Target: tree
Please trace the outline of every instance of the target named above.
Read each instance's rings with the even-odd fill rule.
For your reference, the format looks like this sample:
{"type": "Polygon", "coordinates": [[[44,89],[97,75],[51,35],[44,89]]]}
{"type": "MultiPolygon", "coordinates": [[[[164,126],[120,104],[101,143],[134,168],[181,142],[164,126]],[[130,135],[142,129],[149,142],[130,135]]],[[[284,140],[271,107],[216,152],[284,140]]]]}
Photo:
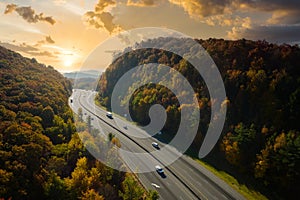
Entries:
{"type": "Polygon", "coordinates": [[[125,180],[122,183],[122,188],[123,190],[119,192],[120,196],[125,200],[138,200],[143,198],[144,192],[142,187],[138,185],[137,181],[131,176],[126,176],[125,180]]]}
{"type": "Polygon", "coordinates": [[[7,187],[11,181],[12,177],[13,177],[13,173],[0,168],[0,196],[2,197],[6,197],[9,192],[9,188],[7,187]]]}
{"type": "Polygon", "coordinates": [[[67,188],[65,183],[57,174],[52,172],[53,173],[50,173],[48,180],[45,182],[43,187],[44,189],[44,193],[46,197],[46,199],[52,200],[53,199],[60,200],[67,199],[68,197],[67,188]]]}
{"type": "Polygon", "coordinates": [[[88,172],[87,159],[86,157],[82,157],[77,160],[76,167],[72,173],[71,176],[71,178],[66,178],[65,180],[68,188],[74,195],[75,196],[79,196],[86,191],[89,187],[88,172]]]}
{"type": "Polygon", "coordinates": [[[289,131],[287,134],[283,132],[275,137],[270,137],[265,147],[257,157],[257,161],[255,164],[255,177],[258,178],[263,179],[265,184],[269,185],[274,186],[279,190],[287,192],[288,191],[292,193],[297,191],[297,188],[300,183],[299,179],[300,177],[299,171],[300,163],[300,139],[299,132],[289,131]]]}
{"type": "Polygon", "coordinates": [[[149,190],[147,196],[146,200],[158,200],[159,199],[159,195],[157,191],[151,190],[149,190]]]}
{"type": "Polygon", "coordinates": [[[52,108],[49,106],[46,107],[42,110],[41,117],[43,121],[42,122],[44,128],[47,128],[53,125],[54,116],[54,112],[52,108]]]}
{"type": "Polygon", "coordinates": [[[85,192],[83,194],[80,199],[83,200],[104,200],[104,197],[99,195],[94,189],[90,189],[85,192]]]}
{"type": "Polygon", "coordinates": [[[108,135],[108,140],[110,143],[115,136],[114,134],[110,132],[108,135]]]}
{"type": "Polygon", "coordinates": [[[78,108],[78,120],[79,122],[83,122],[83,113],[82,108],[78,108]]]}
{"type": "Polygon", "coordinates": [[[92,129],[91,121],[91,117],[92,116],[88,115],[87,120],[87,128],[89,133],[91,133],[92,129]]]}
{"type": "Polygon", "coordinates": [[[115,145],[119,148],[121,147],[121,144],[118,138],[117,137],[113,137],[111,141],[111,143],[115,145]]]}
{"type": "Polygon", "coordinates": [[[248,128],[242,122],[235,127],[233,132],[230,132],[223,138],[221,146],[224,153],[225,153],[225,157],[229,163],[238,167],[241,171],[251,170],[251,164],[255,161],[256,155],[259,151],[259,144],[257,141],[258,139],[256,131],[253,124],[248,128]]]}

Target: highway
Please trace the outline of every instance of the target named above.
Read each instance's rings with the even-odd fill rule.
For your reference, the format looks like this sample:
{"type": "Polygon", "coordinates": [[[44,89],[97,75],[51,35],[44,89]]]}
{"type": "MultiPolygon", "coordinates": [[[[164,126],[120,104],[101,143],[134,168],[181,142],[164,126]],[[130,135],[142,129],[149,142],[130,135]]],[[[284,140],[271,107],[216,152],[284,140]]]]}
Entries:
{"type": "Polygon", "coordinates": [[[155,165],[147,167],[153,168],[153,172],[141,173],[137,173],[137,175],[142,184],[148,189],[156,190],[159,194],[161,199],[231,199],[236,199],[241,200],[245,198],[223,181],[207,170],[195,161],[187,156],[183,155],[170,165],[165,165],[167,158],[172,157],[179,153],[173,147],[164,148],[164,151],[157,154],[151,144],[153,142],[157,142],[161,148],[166,145],[152,137],[143,137],[146,133],[141,129],[115,115],[113,120],[106,117],[106,110],[94,105],[95,92],[76,89],[70,98],[73,102],[69,104],[76,114],[79,108],[82,108],[84,113],[93,117],[92,126],[100,130],[104,137],[110,132],[116,135],[116,137],[120,140],[122,149],[132,152],[143,153],[147,154],[144,158],[132,159],[126,159],[126,164],[132,169],[138,169],[139,166],[144,166],[149,165],[147,161],[151,160],[151,162],[156,163],[163,167],[165,172],[165,177],[159,175],[155,170],[155,165]],[[115,120],[122,124],[126,129],[117,125],[115,120]],[[131,134],[133,133],[141,137],[135,137],[131,134]]]}

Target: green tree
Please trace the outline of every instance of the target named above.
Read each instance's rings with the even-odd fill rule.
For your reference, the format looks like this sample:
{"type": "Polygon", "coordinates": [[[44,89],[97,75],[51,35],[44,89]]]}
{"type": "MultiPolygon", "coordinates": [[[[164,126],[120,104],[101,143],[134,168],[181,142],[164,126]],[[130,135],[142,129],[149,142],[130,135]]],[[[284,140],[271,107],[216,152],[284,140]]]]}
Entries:
{"type": "Polygon", "coordinates": [[[83,113],[82,108],[78,108],[78,120],[79,122],[83,122],[83,113]]]}
{"type": "Polygon", "coordinates": [[[87,128],[89,133],[91,133],[92,129],[91,121],[91,117],[89,114],[87,117],[87,128]]]}
{"type": "Polygon", "coordinates": [[[255,167],[255,178],[263,178],[265,184],[273,186],[277,186],[277,190],[295,192],[298,190],[297,187],[300,183],[299,179],[300,177],[299,171],[300,163],[300,137],[298,132],[293,131],[289,131],[287,134],[283,132],[275,137],[270,137],[265,147],[257,157],[257,161],[255,167]]]}
{"type": "Polygon", "coordinates": [[[54,112],[52,108],[49,106],[46,107],[42,110],[41,117],[43,121],[42,122],[44,128],[47,128],[53,125],[54,116],[54,112]]]}
{"type": "Polygon", "coordinates": [[[159,199],[159,195],[157,191],[151,190],[149,190],[147,196],[146,200],[158,200],[159,199]]]}
{"type": "Polygon", "coordinates": [[[49,176],[47,180],[44,184],[44,192],[46,199],[52,200],[53,199],[59,200],[68,199],[69,195],[68,197],[67,187],[64,181],[56,174],[52,172],[49,176]]]}
{"type": "Polygon", "coordinates": [[[221,145],[223,150],[225,154],[225,158],[232,164],[238,167],[241,171],[252,170],[251,166],[255,161],[256,155],[259,151],[259,146],[257,134],[253,124],[248,128],[242,122],[235,127],[233,132],[228,133],[223,139],[222,145],[221,145]]]}
{"type": "Polygon", "coordinates": [[[122,183],[122,187],[123,191],[121,192],[120,190],[119,194],[121,198],[125,200],[138,200],[143,198],[144,192],[143,188],[142,188],[132,176],[126,176],[125,180],[122,183]]]}

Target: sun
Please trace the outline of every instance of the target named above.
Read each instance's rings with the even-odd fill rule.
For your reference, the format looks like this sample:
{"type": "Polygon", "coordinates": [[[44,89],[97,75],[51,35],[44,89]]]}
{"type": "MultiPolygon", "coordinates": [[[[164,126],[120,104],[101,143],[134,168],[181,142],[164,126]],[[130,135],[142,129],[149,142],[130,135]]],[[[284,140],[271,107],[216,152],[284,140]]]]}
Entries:
{"type": "Polygon", "coordinates": [[[65,67],[69,67],[72,66],[73,62],[73,61],[69,59],[65,59],[64,61],[64,65],[65,67]]]}

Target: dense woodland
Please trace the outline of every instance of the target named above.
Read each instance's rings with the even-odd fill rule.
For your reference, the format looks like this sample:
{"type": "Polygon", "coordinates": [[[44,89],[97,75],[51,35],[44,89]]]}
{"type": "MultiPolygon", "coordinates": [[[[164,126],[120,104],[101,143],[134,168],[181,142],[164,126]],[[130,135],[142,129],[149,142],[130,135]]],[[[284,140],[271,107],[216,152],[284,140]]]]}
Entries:
{"type": "MultiPolygon", "coordinates": [[[[209,39],[207,40],[197,40],[209,53],[218,67],[225,85],[227,98],[225,102],[227,106],[227,113],[225,125],[220,139],[214,150],[206,159],[222,170],[228,170],[227,166],[234,170],[234,175],[244,177],[245,183],[249,179],[253,187],[259,190],[273,199],[287,199],[299,197],[300,177],[300,140],[299,131],[300,125],[299,121],[300,89],[300,69],[299,65],[300,49],[297,45],[292,46],[285,44],[279,45],[269,43],[265,41],[252,41],[246,40],[228,41],[221,39],[209,39]]],[[[172,53],[159,49],[141,49],[126,52],[114,61],[101,77],[98,85],[99,93],[96,99],[110,110],[110,97],[115,84],[124,73],[136,66],[149,63],[158,63],[170,66],[183,74],[193,87],[197,95],[201,114],[199,125],[198,134],[194,140],[192,151],[197,152],[205,135],[209,123],[211,102],[204,82],[191,64],[181,57],[172,53]]],[[[163,130],[166,138],[172,138],[176,132],[180,120],[179,115],[181,107],[173,93],[164,86],[149,83],[136,90],[130,98],[130,111],[133,119],[143,125],[149,123],[148,110],[151,105],[158,103],[165,107],[168,118],[163,130]]],[[[136,46],[143,46],[143,43],[176,45],[171,38],[159,38],[152,40],[145,41],[136,46]]],[[[178,45],[178,49],[187,47],[178,45]]],[[[180,85],[175,80],[173,84],[180,85]]]]}
{"type": "MultiPolygon", "coordinates": [[[[0,47],[0,199],[107,199],[157,199],[157,193],[152,191],[146,192],[133,175],[111,169],[93,158],[85,148],[78,134],[89,135],[90,127],[82,124],[82,132],[77,134],[71,109],[68,105],[68,99],[72,90],[70,82],[50,66],[41,65],[34,59],[23,58],[20,54],[0,47]]],[[[104,143],[114,148],[112,142],[104,143]]]]}

